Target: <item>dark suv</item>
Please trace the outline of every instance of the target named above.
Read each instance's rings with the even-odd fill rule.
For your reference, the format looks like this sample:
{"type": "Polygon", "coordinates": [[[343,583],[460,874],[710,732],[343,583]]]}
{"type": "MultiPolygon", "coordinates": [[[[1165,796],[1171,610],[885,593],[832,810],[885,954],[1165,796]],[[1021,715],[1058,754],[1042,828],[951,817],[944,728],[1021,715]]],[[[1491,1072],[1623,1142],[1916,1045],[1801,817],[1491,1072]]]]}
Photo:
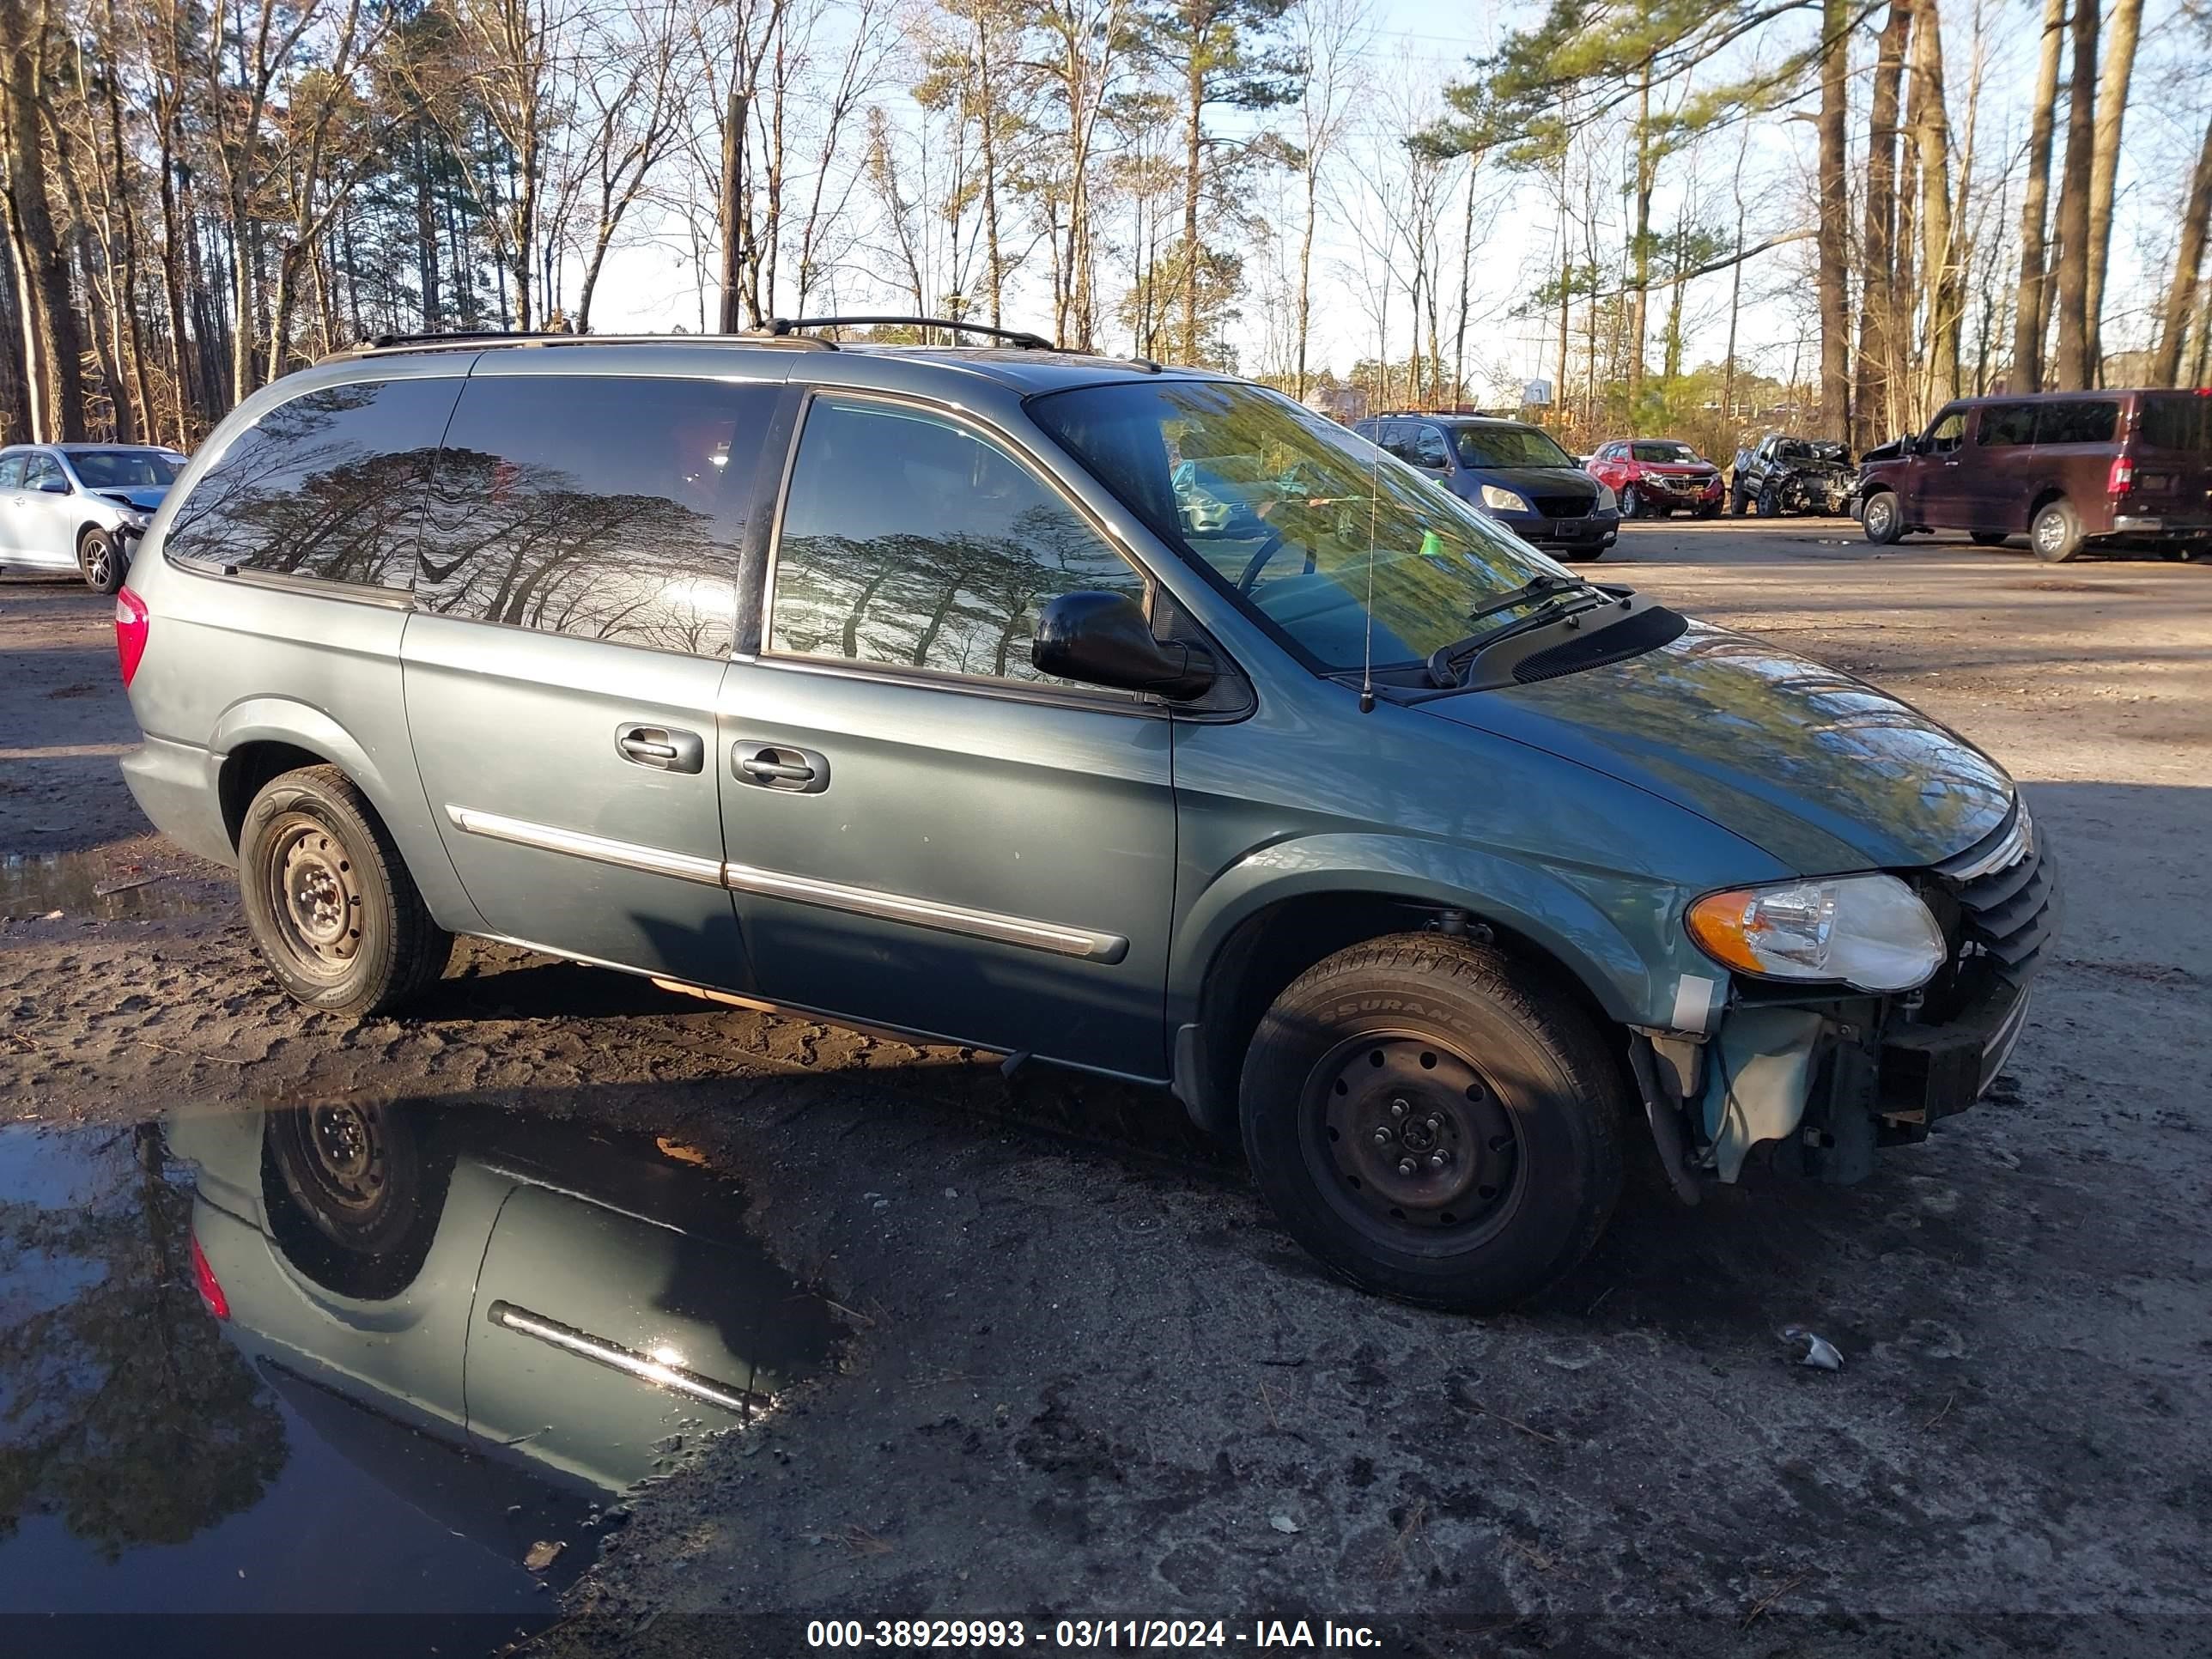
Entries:
{"type": "Polygon", "coordinates": [[[2194,548],[2212,538],[2212,395],[2199,391],[2109,391],[1964,399],[1944,405],[1921,434],[1904,438],[1864,465],[1859,488],[1860,516],[1869,540],[1887,544],[1915,530],[1964,529],[1978,544],[1996,545],[2025,531],[2039,559],[2063,562],[2094,547],[2194,548]]]}
{"type": "Polygon", "coordinates": [[[1514,531],[1522,539],[1570,562],[1598,558],[1618,540],[1619,504],[1610,487],[1593,478],[1540,427],[1498,417],[1412,414],[1381,417],[1358,422],[1352,429],[1399,459],[1426,473],[1476,509],[1514,531]]]}

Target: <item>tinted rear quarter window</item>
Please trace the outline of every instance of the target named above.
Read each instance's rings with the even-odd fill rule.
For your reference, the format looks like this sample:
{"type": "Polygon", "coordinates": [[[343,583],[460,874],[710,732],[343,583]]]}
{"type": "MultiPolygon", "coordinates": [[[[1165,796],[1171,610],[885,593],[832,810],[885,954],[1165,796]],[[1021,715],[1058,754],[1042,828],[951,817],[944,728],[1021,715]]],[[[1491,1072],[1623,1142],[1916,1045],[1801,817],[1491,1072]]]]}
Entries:
{"type": "Polygon", "coordinates": [[[2187,393],[2146,396],[2142,401],[2137,434],[2144,446],[2158,449],[2212,453],[2212,398],[2187,393]]]}
{"type": "Polygon", "coordinates": [[[515,375],[472,378],[453,418],[431,490],[416,598],[422,609],[454,617],[666,651],[726,656],[734,643],[736,586],[762,442],[781,388],[701,380],[515,375]]]}
{"type": "Polygon", "coordinates": [[[462,381],[441,378],[355,383],[319,388],[271,410],[239,436],[195,485],[172,521],[163,549],[167,556],[200,563],[403,591],[410,586],[422,496],[440,437],[462,381]]]}
{"type": "Polygon", "coordinates": [[[2039,406],[2034,441],[2039,445],[2076,443],[2110,443],[2115,437],[2119,407],[2116,400],[2085,399],[2047,403],[2039,406]]]}
{"type": "Polygon", "coordinates": [[[21,453],[0,459],[0,489],[21,488],[23,482],[25,458],[21,453]]]}

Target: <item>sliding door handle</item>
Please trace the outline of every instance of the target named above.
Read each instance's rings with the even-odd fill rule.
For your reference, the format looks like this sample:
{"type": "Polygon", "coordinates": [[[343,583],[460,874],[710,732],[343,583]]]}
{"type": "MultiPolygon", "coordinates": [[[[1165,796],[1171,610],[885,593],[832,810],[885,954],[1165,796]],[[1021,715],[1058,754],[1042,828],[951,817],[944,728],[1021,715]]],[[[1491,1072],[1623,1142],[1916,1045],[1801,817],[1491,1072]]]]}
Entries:
{"type": "Polygon", "coordinates": [[[704,743],[699,733],[647,725],[626,725],[617,729],[615,746],[623,760],[650,769],[679,773],[697,774],[703,770],[704,743]]]}

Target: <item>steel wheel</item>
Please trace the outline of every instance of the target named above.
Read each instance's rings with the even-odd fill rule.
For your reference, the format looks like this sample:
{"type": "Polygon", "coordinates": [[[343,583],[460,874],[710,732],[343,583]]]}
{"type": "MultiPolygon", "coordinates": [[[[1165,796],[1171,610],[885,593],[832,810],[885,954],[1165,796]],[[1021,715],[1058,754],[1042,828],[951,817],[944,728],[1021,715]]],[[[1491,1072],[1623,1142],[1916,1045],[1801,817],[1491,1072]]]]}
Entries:
{"type": "Polygon", "coordinates": [[[322,1203],[356,1220],[367,1220],[389,1200],[391,1176],[389,1155],[379,1116],[349,1103],[313,1106],[301,1113],[297,1132],[307,1155],[295,1168],[311,1184],[322,1203]]]}
{"type": "Polygon", "coordinates": [[[1313,1130],[1307,1146],[1317,1184],[1340,1214],[1364,1232],[1401,1249],[1464,1249],[1504,1224],[1519,1199],[1521,1164],[1518,1134],[1492,1084],[1464,1057],[1431,1037],[1413,1033],[1365,1033],[1337,1045],[1316,1066],[1309,1081],[1304,1116],[1313,1130]]]}
{"type": "Polygon", "coordinates": [[[275,826],[272,851],[265,867],[278,941],[301,970],[316,977],[335,979],[343,975],[360,949],[362,892],[350,854],[323,823],[303,813],[290,813],[275,826]]]}

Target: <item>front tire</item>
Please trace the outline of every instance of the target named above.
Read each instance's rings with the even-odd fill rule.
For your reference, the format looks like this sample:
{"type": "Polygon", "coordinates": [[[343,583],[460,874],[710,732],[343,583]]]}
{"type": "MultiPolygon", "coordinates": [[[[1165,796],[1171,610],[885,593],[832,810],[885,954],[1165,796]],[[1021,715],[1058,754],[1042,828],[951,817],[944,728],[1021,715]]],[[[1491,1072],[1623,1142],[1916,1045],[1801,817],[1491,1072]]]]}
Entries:
{"type": "Polygon", "coordinates": [[[1904,532],[1900,505],[1893,491],[1880,490],[1867,498],[1862,514],[1863,531],[1868,542],[1882,545],[1894,544],[1904,532]]]}
{"type": "Polygon", "coordinates": [[[2039,560],[2055,563],[2070,562],[2081,553],[2083,538],[2078,514],[2068,501],[2062,497],[2046,504],[2036,513],[2031,524],[2030,538],[2033,549],[2039,560]]]}
{"type": "Polygon", "coordinates": [[[373,808],[352,781],[334,767],[319,766],[284,773],[264,786],[247,808],[239,842],[241,900],[252,938],[287,994],[306,1006],[361,1019],[398,1006],[442,975],[453,940],[431,917],[398,852],[373,808]]]}
{"type": "Polygon", "coordinates": [[[1326,1266],[1361,1287],[1424,1304],[1471,1312],[1499,1309],[1530,1297],[1574,1268],[1601,1236],[1621,1186],[1622,1084],[1587,1018],[1564,998],[1545,994],[1499,953],[1438,935],[1401,934],[1362,943],[1328,957],[1290,985],[1262,1018],[1246,1056],[1240,1093],[1244,1146],[1258,1185],[1285,1228],[1326,1266]]]}
{"type": "Polygon", "coordinates": [[[1773,485],[1769,484],[1762,488],[1758,497],[1758,516],[1764,518],[1781,517],[1782,509],[1778,493],[1773,485]]]}
{"type": "Polygon", "coordinates": [[[80,572],[88,586],[96,592],[111,596],[119,591],[124,584],[126,565],[118,541],[111,532],[91,527],[80,538],[76,552],[80,572]]]}

